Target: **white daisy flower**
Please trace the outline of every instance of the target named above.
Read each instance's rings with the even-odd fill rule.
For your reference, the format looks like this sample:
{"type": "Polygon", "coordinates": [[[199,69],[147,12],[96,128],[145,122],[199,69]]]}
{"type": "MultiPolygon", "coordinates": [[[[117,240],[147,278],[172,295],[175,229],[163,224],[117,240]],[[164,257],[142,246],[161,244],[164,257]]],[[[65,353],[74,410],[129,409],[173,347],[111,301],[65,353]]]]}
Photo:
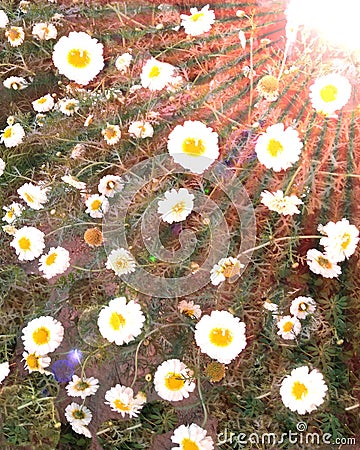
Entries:
{"type": "Polygon", "coordinates": [[[118,248],[120,249],[115,249],[111,251],[107,259],[106,268],[114,271],[116,275],[120,276],[128,274],[134,272],[136,267],[136,263],[130,252],[122,248],[118,248]]]}
{"type": "Polygon", "coordinates": [[[280,389],[280,394],[284,405],[290,409],[290,410],[302,415],[316,410],[324,401],[328,389],[323,378],[323,375],[315,368],[311,372],[307,366],[303,366],[292,370],[290,375],[287,375],[282,382],[280,389]]]}
{"type": "Polygon", "coordinates": [[[210,272],[210,278],[213,285],[217,285],[226,280],[226,278],[232,278],[239,275],[240,271],[244,266],[237,258],[231,257],[222,258],[218,263],[214,265],[210,272]]]}
{"type": "Polygon", "coordinates": [[[269,300],[267,299],[263,304],[263,308],[273,313],[277,313],[278,309],[279,308],[277,304],[273,303],[269,300]]]}
{"type": "Polygon", "coordinates": [[[59,100],[56,106],[62,113],[68,116],[72,116],[76,112],[79,110],[79,101],[75,99],[71,98],[64,98],[59,100]]]}
{"type": "Polygon", "coordinates": [[[4,10],[0,10],[0,28],[6,28],[9,22],[9,19],[5,11],[4,10]]]}
{"type": "Polygon", "coordinates": [[[148,88],[152,91],[161,90],[167,85],[171,82],[174,73],[175,67],[170,64],[161,62],[154,58],[150,58],[144,65],[141,72],[140,76],[141,80],[141,84],[144,88],[148,88]]]}
{"type": "Polygon", "coordinates": [[[86,183],[84,182],[79,181],[78,179],[70,175],[65,175],[61,177],[61,180],[67,184],[79,190],[85,190],[86,188],[86,183]]]}
{"type": "Polygon", "coordinates": [[[25,350],[30,353],[35,353],[42,356],[55,351],[60,345],[63,339],[64,333],[64,329],[61,323],[52,317],[50,316],[41,316],[30,321],[22,331],[22,338],[25,350]]]}
{"type": "Polygon", "coordinates": [[[161,215],[161,219],[165,222],[170,223],[184,221],[189,215],[192,211],[194,206],[194,195],[190,194],[188,190],[184,188],[180,188],[179,191],[172,189],[169,191],[165,192],[165,200],[160,200],[158,203],[158,207],[157,212],[161,215]]]}
{"type": "Polygon", "coordinates": [[[179,401],[189,397],[189,393],[193,392],[196,386],[194,381],[191,379],[192,374],[189,368],[182,362],[178,359],[171,359],[163,362],[162,364],[158,366],[154,376],[154,386],[157,393],[162,399],[170,401],[179,401]]]}
{"type": "Polygon", "coordinates": [[[84,399],[89,396],[95,395],[99,387],[99,380],[93,377],[86,378],[86,377],[81,378],[76,375],[73,375],[72,379],[66,387],[67,395],[73,397],[80,397],[84,399]]]}
{"type": "Polygon", "coordinates": [[[290,313],[295,317],[299,319],[305,319],[309,314],[313,314],[314,313],[316,309],[316,305],[315,301],[311,297],[299,296],[292,301],[290,308],[290,313]]]}
{"type": "Polygon", "coordinates": [[[133,57],[132,56],[130,53],[126,52],[121,55],[118,56],[115,61],[115,66],[118,71],[123,74],[124,73],[126,73],[128,69],[129,68],[133,57]]]}
{"type": "Polygon", "coordinates": [[[18,90],[22,90],[26,88],[29,84],[25,78],[21,77],[14,76],[10,76],[3,81],[3,85],[8,89],[18,90]]]}
{"type": "Polygon", "coordinates": [[[76,433],[85,435],[85,436],[90,438],[91,434],[87,427],[92,419],[92,414],[90,410],[86,406],[82,405],[73,402],[65,408],[65,416],[72,428],[76,433]]]}
{"type": "Polygon", "coordinates": [[[18,217],[20,217],[24,208],[22,205],[16,202],[12,202],[9,206],[3,206],[3,208],[6,212],[4,217],[1,219],[9,224],[13,223],[18,217]]]}
{"type": "Polygon", "coordinates": [[[228,364],[239,355],[242,350],[246,347],[245,323],[241,322],[239,318],[235,317],[230,313],[226,311],[212,311],[210,315],[204,315],[196,325],[195,330],[195,340],[202,353],[206,353],[210,358],[214,359],[223,364],[228,364]]]}
{"type": "Polygon", "coordinates": [[[341,273],[341,266],[337,265],[337,261],[332,260],[326,253],[322,253],[315,249],[310,249],[307,253],[307,263],[311,271],[315,273],[315,274],[319,274],[326,278],[331,278],[338,277],[341,273]]]}
{"type": "Polygon", "coordinates": [[[280,123],[268,127],[265,133],[261,134],[258,138],[256,143],[255,150],[260,163],[265,165],[268,169],[272,169],[276,172],[290,168],[299,158],[303,145],[299,138],[298,132],[290,127],[284,129],[284,124],[280,123]]]}
{"type": "Polygon", "coordinates": [[[51,363],[51,359],[49,356],[45,355],[39,355],[38,353],[34,352],[30,353],[26,352],[23,352],[22,357],[23,355],[23,360],[25,363],[25,368],[30,372],[28,373],[37,372],[45,374],[49,374],[51,372],[46,371],[45,368],[49,367],[50,363],[51,363]]]}
{"type": "Polygon", "coordinates": [[[351,225],[347,219],[343,218],[342,220],[335,223],[331,221],[324,226],[320,226],[318,231],[327,236],[320,239],[320,244],[324,246],[327,255],[332,261],[337,262],[343,261],[353,255],[356,250],[357,245],[359,241],[359,231],[355,225],[351,225]]]}
{"type": "Polygon", "coordinates": [[[128,129],[128,133],[133,137],[138,138],[142,138],[153,137],[154,131],[153,127],[150,123],[143,120],[139,120],[141,121],[135,121],[130,124],[128,129]]]}
{"type": "Polygon", "coordinates": [[[179,302],[178,307],[180,313],[184,314],[192,318],[200,319],[202,312],[200,306],[201,305],[194,304],[194,301],[189,301],[183,300],[179,302]]]}
{"type": "Polygon", "coordinates": [[[25,35],[24,31],[22,27],[11,26],[8,30],[5,31],[5,37],[6,35],[8,41],[12,47],[16,47],[20,46],[23,42],[25,37],[25,35]]]}
{"type": "Polygon", "coordinates": [[[19,123],[15,123],[17,124],[9,125],[4,129],[2,134],[0,138],[0,142],[4,143],[5,147],[9,148],[14,147],[22,143],[25,136],[25,133],[23,128],[19,123]]]}
{"type": "Polygon", "coordinates": [[[194,36],[198,36],[206,32],[210,31],[212,25],[215,21],[215,14],[213,10],[209,10],[209,5],[205,5],[200,11],[195,7],[190,9],[191,16],[181,14],[180,17],[182,20],[180,25],[184,27],[186,35],[194,36]]]}
{"type": "Polygon", "coordinates": [[[97,194],[93,194],[86,200],[85,204],[87,208],[85,212],[89,214],[91,218],[102,218],[104,214],[106,214],[109,209],[109,203],[106,197],[97,194]]]}
{"type": "Polygon", "coordinates": [[[37,112],[38,112],[42,113],[50,111],[54,106],[55,102],[54,103],[54,98],[49,94],[47,94],[32,102],[33,109],[37,112]]]}
{"type": "Polygon", "coordinates": [[[279,335],[284,339],[287,340],[294,340],[301,330],[301,324],[299,320],[295,317],[288,315],[287,316],[281,317],[277,323],[277,326],[279,329],[277,333],[279,335]]]}
{"type": "Polygon", "coordinates": [[[7,362],[0,363],[0,385],[4,380],[9,374],[10,372],[10,367],[9,362],[5,361],[7,362]]]}
{"type": "Polygon", "coordinates": [[[10,225],[6,225],[2,226],[3,231],[12,236],[14,236],[17,230],[14,226],[10,225]]]}
{"type": "Polygon", "coordinates": [[[48,201],[47,194],[47,189],[44,189],[39,186],[35,185],[32,183],[26,183],[16,190],[18,194],[19,194],[20,198],[26,202],[28,206],[35,210],[39,210],[43,208],[45,203],[48,201]]]}
{"type": "Polygon", "coordinates": [[[174,159],[175,162],[197,174],[203,173],[219,156],[218,135],[212,128],[199,121],[185,121],[183,125],[177,125],[169,135],[167,145],[169,153],[174,159]]]}
{"type": "Polygon", "coordinates": [[[48,253],[42,256],[39,260],[39,270],[43,272],[45,278],[49,279],[55,276],[63,273],[67,270],[70,265],[70,256],[68,250],[62,247],[58,246],[59,247],[51,247],[48,253]]]}
{"type": "Polygon", "coordinates": [[[317,78],[314,83],[310,87],[310,93],[309,95],[313,106],[315,110],[326,115],[331,115],[344,106],[350,99],[352,87],[349,81],[342,75],[336,73],[333,73],[317,78]]]}
{"type": "Polygon", "coordinates": [[[20,229],[16,230],[13,241],[10,244],[15,250],[19,260],[22,261],[29,261],[33,260],[38,257],[42,254],[45,247],[44,238],[45,236],[43,232],[34,227],[25,226],[20,229]]]}
{"type": "Polygon", "coordinates": [[[119,297],[110,301],[108,306],[105,307],[100,311],[97,323],[102,336],[110,342],[113,342],[117,345],[127,344],[141,334],[145,318],[142,312],[140,305],[132,300],[127,303],[127,299],[124,297],[119,297]]]}
{"type": "Polygon", "coordinates": [[[271,102],[277,100],[277,99],[279,95],[279,80],[275,77],[272,75],[264,75],[259,81],[256,87],[256,89],[266,100],[271,102]]]}
{"type": "Polygon", "coordinates": [[[284,196],[283,190],[279,190],[273,193],[266,190],[261,193],[261,201],[269,210],[274,211],[285,216],[286,215],[290,215],[299,214],[300,210],[296,207],[304,203],[294,194],[290,196],[284,196]]]}
{"type": "Polygon", "coordinates": [[[120,141],[121,137],[121,131],[119,126],[118,125],[114,125],[107,123],[107,124],[106,128],[101,131],[101,133],[104,138],[104,139],[108,145],[114,145],[118,143],[120,141]]]}
{"type": "Polygon", "coordinates": [[[104,403],[109,405],[113,411],[119,412],[124,419],[127,413],[130,418],[137,417],[139,413],[146,401],[146,396],[140,392],[135,396],[132,388],[117,384],[106,392],[105,397],[106,402],[104,403]]]}
{"type": "Polygon", "coordinates": [[[107,197],[112,198],[116,193],[121,191],[122,190],[124,185],[123,184],[122,179],[120,176],[112,175],[106,175],[100,179],[98,186],[98,189],[99,193],[107,197]]]}
{"type": "Polygon", "coordinates": [[[194,423],[191,424],[187,426],[183,425],[180,426],[175,429],[173,434],[171,437],[171,441],[176,444],[179,444],[179,446],[170,448],[173,450],[214,450],[214,440],[209,436],[205,436],[207,435],[207,431],[194,423]]]}
{"type": "Polygon", "coordinates": [[[62,36],[55,45],[52,57],[54,64],[61,74],[65,75],[69,79],[81,85],[86,85],[97,76],[104,66],[103,51],[103,45],[96,39],[90,37],[87,33],[81,32],[70,32],[68,36],[62,36]]]}
{"type": "Polygon", "coordinates": [[[0,159],[0,176],[2,176],[5,170],[6,165],[5,161],[1,158],[0,159]]]}
{"type": "Polygon", "coordinates": [[[42,23],[38,23],[34,24],[32,31],[32,35],[36,38],[40,40],[45,40],[56,39],[57,37],[57,30],[55,26],[53,24],[49,23],[41,22],[42,23]]]}

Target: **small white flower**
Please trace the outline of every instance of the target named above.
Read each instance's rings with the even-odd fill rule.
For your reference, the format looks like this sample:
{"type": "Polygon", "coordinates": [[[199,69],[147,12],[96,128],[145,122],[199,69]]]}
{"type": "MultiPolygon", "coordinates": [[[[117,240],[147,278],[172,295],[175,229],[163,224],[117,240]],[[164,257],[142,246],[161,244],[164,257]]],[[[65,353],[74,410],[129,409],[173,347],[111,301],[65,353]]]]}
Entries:
{"type": "Polygon", "coordinates": [[[331,115],[335,113],[335,111],[340,109],[349,101],[351,94],[351,90],[352,90],[350,82],[343,76],[336,73],[332,73],[318,78],[310,87],[310,98],[313,106],[317,111],[327,115],[331,115]]]}
{"type": "Polygon", "coordinates": [[[149,89],[153,91],[162,90],[165,86],[171,82],[174,73],[175,67],[170,64],[161,62],[153,58],[147,61],[143,67],[140,77],[142,86],[149,89]]]}
{"type": "Polygon", "coordinates": [[[118,143],[120,141],[121,137],[121,131],[119,126],[118,125],[114,125],[107,123],[107,124],[106,128],[101,131],[101,133],[103,136],[105,140],[108,145],[114,145],[118,143]]]}
{"type": "Polygon", "coordinates": [[[32,35],[36,38],[40,40],[45,40],[56,39],[57,37],[57,30],[55,26],[53,24],[49,23],[42,22],[40,23],[36,23],[33,27],[32,31],[32,35]]]}
{"type": "Polygon", "coordinates": [[[309,314],[313,314],[314,313],[316,309],[316,305],[315,301],[311,297],[299,296],[292,301],[290,308],[290,312],[291,314],[299,319],[305,319],[309,314]]]}
{"type": "Polygon", "coordinates": [[[157,393],[162,399],[170,401],[179,401],[185,398],[188,398],[190,393],[194,391],[196,386],[192,380],[189,368],[182,362],[178,359],[169,359],[158,366],[154,376],[154,386],[157,393]]]}
{"type": "Polygon", "coordinates": [[[90,438],[91,434],[87,427],[92,419],[92,414],[90,410],[86,406],[77,404],[78,403],[73,402],[66,407],[65,412],[65,416],[68,421],[73,429],[76,433],[85,435],[85,436],[90,438]]]}
{"type": "Polygon", "coordinates": [[[68,250],[62,247],[58,246],[59,247],[51,247],[48,253],[42,256],[39,261],[39,270],[43,272],[45,278],[49,279],[55,276],[63,273],[67,270],[70,265],[70,256],[68,250]]]}
{"type": "Polygon", "coordinates": [[[9,148],[14,147],[22,143],[25,136],[25,133],[23,127],[18,123],[17,123],[13,125],[9,125],[4,129],[2,134],[0,138],[0,142],[4,143],[5,147],[9,148]]]}
{"type": "Polygon", "coordinates": [[[109,203],[106,197],[97,194],[93,194],[86,200],[85,204],[87,208],[85,212],[89,214],[91,218],[102,218],[105,213],[109,210],[109,203]]]}
{"type": "Polygon", "coordinates": [[[105,393],[105,398],[106,402],[104,403],[109,405],[113,411],[120,413],[123,418],[127,415],[131,418],[133,417],[137,417],[139,413],[146,401],[146,396],[140,392],[135,396],[132,388],[117,384],[105,393]]]}
{"type": "Polygon", "coordinates": [[[55,351],[60,345],[63,339],[64,333],[64,329],[61,323],[52,317],[50,316],[41,316],[30,321],[22,331],[22,338],[25,350],[30,353],[35,353],[38,355],[43,356],[55,351]]]}
{"type": "Polygon", "coordinates": [[[284,125],[281,123],[280,123],[267,127],[267,131],[259,136],[256,143],[255,150],[260,163],[265,165],[268,169],[272,169],[276,172],[290,168],[299,158],[303,145],[298,136],[298,132],[290,127],[284,130],[284,125]]]}
{"type": "Polygon", "coordinates": [[[126,73],[129,67],[133,57],[132,56],[130,53],[126,52],[116,58],[115,62],[115,66],[118,71],[123,74],[124,73],[126,73]]]}
{"type": "Polygon", "coordinates": [[[263,304],[264,309],[265,309],[271,312],[275,313],[277,312],[279,307],[278,306],[277,304],[273,303],[269,300],[266,300],[263,304]]]}
{"type": "Polygon", "coordinates": [[[171,437],[172,442],[180,445],[177,447],[172,447],[171,450],[214,450],[214,440],[209,436],[205,436],[207,435],[207,431],[194,423],[190,425],[182,425],[175,429],[173,434],[171,437]]]}
{"type": "Polygon", "coordinates": [[[81,378],[76,375],[73,375],[72,379],[66,387],[67,392],[68,396],[75,397],[80,397],[84,399],[89,396],[95,395],[99,387],[99,380],[93,377],[86,378],[86,377],[81,378]]]}
{"type": "Polygon", "coordinates": [[[6,28],[9,22],[9,19],[5,11],[4,10],[0,10],[0,27],[1,29],[6,28]]]}
{"type": "Polygon", "coordinates": [[[107,197],[112,198],[116,193],[121,191],[122,190],[124,185],[123,184],[122,179],[120,176],[112,175],[106,175],[100,179],[98,186],[98,189],[99,193],[107,197]]]}
{"type": "Polygon", "coordinates": [[[194,206],[194,195],[190,194],[188,190],[184,188],[180,188],[179,191],[172,189],[169,191],[165,192],[165,200],[158,201],[158,208],[157,212],[161,215],[161,219],[165,222],[170,223],[184,221],[192,211],[194,206]]]}
{"type": "Polygon", "coordinates": [[[44,189],[39,186],[35,185],[32,183],[25,183],[19,188],[18,188],[17,192],[22,200],[26,202],[28,206],[35,210],[39,210],[43,208],[45,203],[48,201],[47,194],[47,189],[44,189]]]}
{"type": "Polygon", "coordinates": [[[38,353],[34,352],[30,353],[26,352],[23,352],[22,357],[23,355],[23,360],[25,363],[25,368],[30,372],[28,373],[37,372],[45,374],[49,374],[51,372],[46,371],[45,368],[49,367],[50,363],[51,363],[51,359],[49,356],[45,355],[39,355],[38,353]]]}
{"type": "Polygon", "coordinates": [[[55,102],[54,103],[54,98],[49,94],[47,94],[32,102],[33,109],[37,112],[41,113],[50,111],[54,106],[55,102]]]}
{"type": "Polygon", "coordinates": [[[181,26],[183,26],[185,30],[185,33],[191,36],[198,36],[209,31],[210,31],[212,25],[215,21],[215,15],[214,11],[209,9],[209,5],[205,5],[200,11],[195,7],[190,9],[191,16],[183,14],[180,15],[181,20],[181,26]]]}
{"type": "Polygon", "coordinates": [[[70,32],[68,36],[62,36],[55,45],[52,57],[54,64],[61,74],[65,75],[69,79],[81,85],[86,85],[95,78],[104,67],[103,46],[97,39],[90,37],[86,32],[70,32]]]}
{"type": "Polygon", "coordinates": [[[5,215],[2,220],[7,222],[9,224],[13,223],[18,217],[20,217],[24,208],[22,205],[16,202],[12,202],[9,206],[3,206],[3,208],[6,212],[5,215]]]}
{"type": "Polygon", "coordinates": [[[10,367],[9,362],[5,361],[6,362],[0,363],[0,384],[3,382],[5,378],[9,375],[10,371],[10,367]]]}
{"type": "Polygon", "coordinates": [[[294,194],[290,196],[284,196],[283,190],[279,190],[273,193],[266,190],[261,193],[261,202],[272,211],[275,211],[280,214],[285,215],[290,215],[299,214],[300,210],[296,207],[304,203],[294,194]]]}
{"type": "Polygon", "coordinates": [[[79,110],[79,101],[75,99],[71,98],[64,98],[59,100],[56,106],[62,113],[68,116],[72,116],[76,112],[79,110]]]}
{"type": "Polygon", "coordinates": [[[6,35],[8,41],[12,47],[16,47],[20,46],[23,42],[25,37],[25,35],[24,31],[22,27],[11,26],[10,28],[5,31],[5,37],[6,35]]]}
{"type": "Polygon", "coordinates": [[[211,358],[216,360],[224,364],[228,364],[239,355],[242,350],[246,347],[245,322],[240,322],[239,318],[226,311],[212,311],[210,315],[204,315],[196,325],[195,330],[195,340],[202,353],[206,353],[211,358]]]}
{"type": "Polygon", "coordinates": [[[307,253],[307,263],[311,271],[315,273],[315,274],[319,274],[326,278],[331,278],[338,277],[341,273],[341,267],[336,264],[337,261],[330,259],[326,253],[322,253],[315,249],[310,249],[307,253]]]}
{"type": "Polygon", "coordinates": [[[277,326],[279,329],[277,333],[279,335],[284,339],[287,340],[294,340],[301,330],[301,324],[299,320],[295,317],[293,317],[288,315],[279,319],[278,323],[277,321],[277,326]]]}
{"type": "Polygon", "coordinates": [[[325,247],[326,254],[333,262],[341,262],[355,253],[357,245],[359,241],[359,231],[355,225],[351,225],[347,219],[343,218],[342,220],[335,223],[331,221],[324,226],[321,226],[321,233],[327,236],[320,239],[320,244],[325,247]]]}
{"type": "Polygon", "coordinates": [[[36,228],[34,227],[29,227],[25,226],[20,229],[16,230],[14,238],[10,244],[15,250],[19,260],[22,261],[29,261],[33,260],[41,255],[45,247],[44,238],[44,233],[36,228]]]}
{"type": "Polygon", "coordinates": [[[83,190],[86,189],[86,183],[84,182],[79,181],[78,179],[70,175],[65,175],[61,177],[61,180],[71,186],[79,190],[83,190]]]}
{"type": "Polygon", "coordinates": [[[29,84],[25,78],[21,77],[14,76],[10,76],[3,81],[3,85],[8,89],[18,90],[22,90],[26,88],[29,84]]]}
{"type": "Polygon", "coordinates": [[[139,121],[135,121],[131,123],[128,129],[128,133],[132,136],[136,138],[142,138],[153,137],[154,131],[153,127],[150,123],[143,120],[139,121]]]}
{"type": "Polygon", "coordinates": [[[122,248],[118,248],[120,249],[115,249],[111,251],[107,259],[106,268],[113,270],[115,274],[119,276],[128,274],[134,272],[136,267],[136,263],[130,252],[122,248]]]}
{"type": "Polygon", "coordinates": [[[6,165],[5,161],[1,158],[0,159],[0,176],[2,176],[4,172],[6,165]]]}
{"type": "Polygon", "coordinates": [[[292,370],[290,375],[285,377],[281,384],[280,393],[284,405],[292,411],[295,411],[302,415],[316,410],[324,401],[325,396],[328,389],[324,381],[323,376],[316,368],[311,371],[306,365],[292,370]]]}
{"type": "Polygon", "coordinates": [[[184,314],[192,318],[200,319],[202,312],[200,306],[196,304],[194,304],[194,301],[189,301],[183,300],[179,302],[178,307],[180,313],[184,314]]]}
{"type": "Polygon", "coordinates": [[[213,285],[217,285],[226,280],[226,278],[232,278],[240,274],[240,270],[245,267],[237,258],[231,257],[222,258],[218,263],[214,265],[210,272],[210,278],[213,285]]]}

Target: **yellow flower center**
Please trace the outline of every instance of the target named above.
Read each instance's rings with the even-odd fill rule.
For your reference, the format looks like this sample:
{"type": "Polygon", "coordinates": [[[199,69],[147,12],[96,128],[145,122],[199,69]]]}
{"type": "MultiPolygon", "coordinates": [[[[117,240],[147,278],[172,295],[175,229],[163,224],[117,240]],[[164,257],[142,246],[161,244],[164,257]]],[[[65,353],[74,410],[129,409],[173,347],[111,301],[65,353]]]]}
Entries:
{"type": "Polygon", "coordinates": [[[240,269],[240,265],[239,264],[235,264],[231,263],[227,265],[226,264],[224,271],[223,270],[223,274],[226,278],[230,278],[238,274],[239,274],[240,269]]]}
{"type": "Polygon", "coordinates": [[[3,135],[4,138],[10,138],[12,135],[12,129],[11,127],[7,127],[4,132],[3,135]]]}
{"type": "Polygon", "coordinates": [[[125,326],[126,322],[125,318],[120,314],[116,312],[113,312],[110,317],[109,323],[112,328],[116,331],[125,326]]]}
{"type": "Polygon", "coordinates": [[[7,217],[11,219],[11,217],[12,219],[14,215],[14,211],[10,209],[7,213],[7,215],[6,213],[7,217]]]}
{"type": "Polygon", "coordinates": [[[128,405],[127,405],[120,400],[119,399],[115,399],[117,400],[114,400],[114,406],[122,411],[130,411],[131,409],[132,408],[128,405]]]}
{"type": "Polygon", "coordinates": [[[335,101],[337,97],[338,90],[336,86],[332,85],[326,85],[328,86],[324,86],[320,91],[320,96],[323,101],[327,103],[335,101]]]}
{"type": "Polygon", "coordinates": [[[117,133],[114,127],[109,127],[105,130],[104,134],[106,138],[106,139],[110,140],[116,137],[117,133]]]}
{"type": "Polygon", "coordinates": [[[37,103],[39,104],[43,104],[46,103],[47,99],[46,97],[41,97],[43,98],[38,99],[37,103]]]}
{"type": "Polygon", "coordinates": [[[199,450],[199,446],[192,440],[188,438],[184,438],[181,442],[181,446],[182,450],[199,450]]]}
{"type": "Polygon", "coordinates": [[[198,13],[193,14],[190,18],[191,21],[196,22],[205,15],[203,14],[205,13],[200,12],[198,13]]]}
{"type": "Polygon", "coordinates": [[[38,370],[40,367],[39,360],[38,356],[37,358],[34,354],[29,354],[26,359],[26,362],[29,368],[29,369],[34,370],[38,370]]]}
{"type": "Polygon", "coordinates": [[[349,233],[346,233],[343,235],[341,247],[343,250],[347,250],[346,249],[350,243],[351,241],[351,237],[349,233]]]}
{"type": "Polygon", "coordinates": [[[303,302],[299,304],[298,309],[300,312],[303,311],[307,311],[308,307],[308,304],[303,302]]]}
{"type": "Polygon", "coordinates": [[[30,250],[31,246],[31,242],[28,238],[24,237],[23,237],[19,239],[18,243],[21,250],[25,251],[30,250]]]}
{"type": "Polygon", "coordinates": [[[14,27],[12,27],[7,33],[7,35],[11,41],[14,41],[20,38],[21,37],[21,33],[14,27]]]}
{"type": "Polygon", "coordinates": [[[81,380],[75,385],[76,390],[80,391],[84,391],[86,389],[90,387],[90,385],[88,383],[81,380]]]}
{"type": "Polygon", "coordinates": [[[287,333],[292,331],[293,327],[293,322],[289,321],[284,324],[283,325],[283,331],[287,333]]]}
{"type": "Polygon", "coordinates": [[[229,345],[230,345],[233,340],[233,336],[230,330],[222,328],[215,328],[210,331],[209,339],[210,338],[211,343],[217,346],[221,347],[225,347],[229,345]]]}
{"type": "Polygon", "coordinates": [[[183,152],[192,156],[200,156],[205,153],[206,149],[206,148],[201,139],[189,138],[188,138],[183,141],[182,148],[183,152]]]}
{"type": "Polygon", "coordinates": [[[73,413],[72,414],[75,419],[79,419],[80,420],[85,418],[85,413],[81,410],[75,410],[71,412],[73,413]]]}
{"type": "Polygon", "coordinates": [[[267,148],[268,152],[272,157],[276,157],[284,151],[284,148],[280,141],[279,141],[275,139],[270,139],[268,143],[268,147],[267,148]]]}
{"type": "Polygon", "coordinates": [[[67,56],[68,63],[74,67],[77,68],[81,69],[87,67],[91,61],[91,59],[88,51],[81,49],[74,49],[70,50],[67,56]]]}
{"type": "Polygon", "coordinates": [[[45,261],[45,264],[49,266],[55,263],[57,256],[58,256],[57,253],[53,252],[55,253],[53,253],[48,256],[47,257],[45,261]]]}
{"type": "Polygon", "coordinates": [[[97,199],[93,201],[91,205],[91,209],[95,211],[99,209],[100,208],[102,203],[101,200],[97,199]]]}
{"type": "Polygon", "coordinates": [[[317,261],[320,266],[327,269],[331,269],[332,268],[332,264],[331,263],[328,259],[321,256],[319,257],[318,257],[317,261]]]}
{"type": "Polygon", "coordinates": [[[300,400],[304,398],[308,394],[308,390],[306,386],[302,383],[297,381],[295,381],[292,388],[292,395],[297,399],[295,400],[300,400]]]}
{"type": "Polygon", "coordinates": [[[43,345],[48,343],[50,339],[50,332],[47,328],[43,327],[40,327],[33,332],[32,338],[36,345],[43,345]]]}
{"type": "Polygon", "coordinates": [[[268,94],[277,92],[279,88],[279,81],[274,76],[270,75],[265,75],[259,82],[258,87],[259,91],[261,91],[268,94]]]}
{"type": "Polygon", "coordinates": [[[183,202],[179,202],[172,207],[172,212],[176,214],[182,213],[186,208],[186,206],[185,202],[181,201],[183,202]]]}
{"type": "Polygon", "coordinates": [[[25,199],[30,203],[34,203],[34,197],[25,192],[24,195],[23,193],[25,199]]]}
{"type": "Polygon", "coordinates": [[[170,373],[166,376],[165,380],[165,384],[166,388],[172,391],[177,391],[182,389],[185,383],[185,379],[184,378],[181,374],[174,373],[170,373]]]}
{"type": "Polygon", "coordinates": [[[151,78],[155,78],[159,76],[160,74],[160,70],[158,66],[153,66],[150,71],[148,77],[151,78]]]}

